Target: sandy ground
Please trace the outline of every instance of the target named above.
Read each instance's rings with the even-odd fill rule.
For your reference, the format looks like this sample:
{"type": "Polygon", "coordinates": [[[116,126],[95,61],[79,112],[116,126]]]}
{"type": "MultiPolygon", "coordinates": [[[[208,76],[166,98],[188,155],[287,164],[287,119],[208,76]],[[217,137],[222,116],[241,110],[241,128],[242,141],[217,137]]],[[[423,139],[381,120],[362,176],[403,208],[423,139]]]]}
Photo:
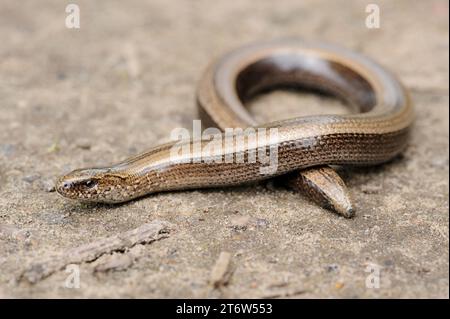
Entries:
{"type": "MultiPolygon", "coordinates": [[[[206,297],[381,298],[448,298],[449,278],[448,206],[449,134],[448,1],[374,1],[381,7],[381,29],[365,28],[365,1],[259,1],[194,1],[75,1],[81,8],[81,29],[67,29],[64,24],[66,3],[59,1],[3,1],[0,6],[0,297],[206,297]],[[358,210],[355,218],[347,220],[318,207],[302,196],[272,182],[236,188],[178,192],[155,195],[120,206],[89,206],[70,201],[51,191],[53,181],[59,174],[78,167],[109,164],[168,139],[174,127],[191,127],[196,114],[195,85],[208,61],[225,51],[250,41],[284,36],[296,36],[335,43],[367,54],[394,71],[410,90],[417,112],[417,117],[410,146],[402,157],[380,167],[365,169],[346,169],[341,172],[352,193],[358,210]],[[380,275],[379,288],[371,288],[370,268],[380,275]]],[[[333,99],[289,92],[275,92],[253,101],[251,111],[262,120],[272,120],[316,112],[344,111],[344,107],[333,99]]]]}

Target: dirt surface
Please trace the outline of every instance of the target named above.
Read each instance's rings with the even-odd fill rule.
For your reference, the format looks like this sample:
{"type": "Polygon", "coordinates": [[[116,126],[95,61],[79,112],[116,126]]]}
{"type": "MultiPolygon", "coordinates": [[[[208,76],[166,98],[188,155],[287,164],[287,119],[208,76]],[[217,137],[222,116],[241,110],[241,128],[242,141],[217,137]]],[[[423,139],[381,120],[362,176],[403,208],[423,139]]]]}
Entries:
{"type": "MultiPolygon", "coordinates": [[[[365,28],[365,1],[276,1],[225,1],[74,1],[81,9],[81,29],[65,28],[65,1],[2,1],[0,7],[0,297],[180,297],[405,298],[448,298],[449,278],[448,206],[449,134],[448,1],[379,1],[382,26],[378,30],[365,28]],[[195,95],[196,83],[209,60],[227,50],[251,41],[285,36],[296,36],[335,43],[369,55],[395,72],[409,89],[417,111],[417,117],[410,146],[403,156],[386,165],[367,169],[345,169],[340,172],[349,186],[357,207],[357,217],[348,220],[320,208],[299,194],[270,182],[244,187],[159,194],[119,206],[93,206],[70,201],[51,191],[54,177],[75,168],[112,163],[168,139],[174,127],[192,127],[192,119],[196,118],[195,95]],[[380,274],[380,288],[371,288],[370,270],[380,274]],[[80,272],[78,289],[74,278],[78,268],[80,272]],[[58,259],[59,265],[48,264],[58,259]]],[[[262,120],[272,120],[316,112],[343,112],[345,108],[333,99],[289,92],[275,92],[259,98],[251,104],[251,111],[262,120]]]]}

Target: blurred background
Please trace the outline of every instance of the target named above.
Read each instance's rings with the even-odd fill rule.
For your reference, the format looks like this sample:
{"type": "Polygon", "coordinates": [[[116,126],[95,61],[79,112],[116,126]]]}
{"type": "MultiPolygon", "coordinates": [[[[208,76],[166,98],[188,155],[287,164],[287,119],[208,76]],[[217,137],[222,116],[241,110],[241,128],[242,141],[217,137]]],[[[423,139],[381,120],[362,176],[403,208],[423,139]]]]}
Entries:
{"type": "MultiPolygon", "coordinates": [[[[402,297],[448,297],[448,86],[449,80],[448,1],[250,1],[165,1],[161,0],[141,1],[24,1],[2,0],[0,6],[0,207],[0,297],[291,297],[295,298],[402,297]],[[402,158],[378,168],[347,170],[342,172],[357,205],[357,218],[345,220],[322,209],[295,193],[268,183],[230,189],[161,194],[116,207],[95,206],[89,207],[60,198],[53,190],[53,181],[60,174],[78,167],[109,164],[168,139],[171,130],[176,127],[190,127],[197,115],[195,100],[196,83],[209,61],[231,49],[252,41],[289,36],[331,42],[368,55],[395,73],[410,91],[417,111],[417,118],[410,146],[402,158]],[[72,290],[63,285],[68,273],[59,270],[34,283],[24,282],[21,274],[53,254],[62,255],[69,249],[130,230],[156,218],[174,223],[176,231],[167,238],[148,245],[138,245],[132,252],[102,256],[93,263],[81,263],[81,288],[72,290]],[[210,287],[210,272],[222,251],[230,251],[233,274],[228,283],[219,289],[210,287]],[[380,265],[382,273],[381,288],[366,288],[368,264],[380,265]],[[80,9],[80,28],[68,28],[66,8],[72,2],[80,9]],[[379,6],[379,28],[369,28],[366,24],[368,3],[379,6]]],[[[249,107],[261,122],[305,114],[348,112],[336,99],[299,93],[278,91],[257,98],[249,107]]]]}

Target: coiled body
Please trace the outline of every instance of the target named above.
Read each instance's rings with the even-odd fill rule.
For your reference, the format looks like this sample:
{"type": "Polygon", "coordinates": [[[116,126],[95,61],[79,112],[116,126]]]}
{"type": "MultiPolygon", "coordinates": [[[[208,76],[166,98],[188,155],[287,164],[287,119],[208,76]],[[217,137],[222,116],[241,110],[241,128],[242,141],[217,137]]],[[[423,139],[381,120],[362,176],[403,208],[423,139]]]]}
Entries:
{"type": "MultiPolygon", "coordinates": [[[[369,59],[346,50],[323,44],[310,43],[294,39],[285,39],[249,45],[231,52],[211,64],[204,74],[199,84],[197,98],[204,127],[212,125],[221,129],[230,128],[251,128],[260,133],[253,144],[249,142],[252,137],[248,131],[235,131],[231,134],[215,134],[201,140],[183,140],[158,146],[146,152],[109,167],[76,170],[60,178],[57,185],[58,192],[66,197],[88,201],[114,203],[127,201],[154,192],[242,184],[309,168],[322,167],[329,164],[344,165],[372,165],[388,161],[401,152],[407,144],[409,130],[413,121],[413,110],[408,96],[401,84],[388,72],[369,59]],[[244,106],[245,101],[261,91],[287,85],[297,85],[333,94],[354,108],[358,113],[347,115],[325,115],[304,117],[263,124],[256,123],[244,106]],[[271,149],[276,155],[274,168],[264,169],[274,163],[262,160],[271,156],[271,149]],[[216,140],[216,148],[211,148],[211,140],[216,140]]],[[[327,180],[328,175],[316,171],[327,180]]]]}

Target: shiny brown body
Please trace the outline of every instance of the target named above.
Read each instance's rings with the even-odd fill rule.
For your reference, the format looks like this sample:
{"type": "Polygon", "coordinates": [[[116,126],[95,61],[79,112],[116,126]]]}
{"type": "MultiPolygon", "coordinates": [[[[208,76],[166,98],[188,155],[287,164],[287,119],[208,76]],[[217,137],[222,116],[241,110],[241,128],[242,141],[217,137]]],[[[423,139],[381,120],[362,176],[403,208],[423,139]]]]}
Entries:
{"type": "Polygon", "coordinates": [[[208,140],[197,141],[187,140],[182,143],[191,150],[188,157],[172,153],[173,147],[181,142],[168,143],[109,167],[76,170],[58,179],[57,191],[66,197],[88,201],[114,203],[127,201],[154,192],[241,184],[286,174],[289,185],[305,191],[317,202],[329,207],[348,217],[354,213],[345,186],[338,176],[328,165],[373,165],[390,160],[402,151],[407,144],[409,130],[413,120],[413,110],[408,96],[401,84],[388,72],[372,61],[355,53],[329,45],[309,43],[296,39],[285,39],[249,45],[233,51],[211,64],[204,74],[199,84],[197,100],[205,127],[211,125],[221,129],[241,127],[276,128],[278,133],[276,143],[268,138],[257,142],[256,149],[250,150],[246,144],[237,143],[244,133],[235,135],[232,144],[225,142],[225,137],[221,136],[223,149],[218,156],[223,159],[228,155],[242,154],[246,159],[252,151],[277,147],[278,157],[276,172],[261,174],[262,163],[258,161],[238,163],[212,162],[201,148],[208,144],[208,140]],[[342,99],[360,113],[349,115],[325,115],[304,117],[263,124],[256,123],[244,106],[245,101],[263,90],[292,85],[310,88],[329,93],[342,99]]]}

